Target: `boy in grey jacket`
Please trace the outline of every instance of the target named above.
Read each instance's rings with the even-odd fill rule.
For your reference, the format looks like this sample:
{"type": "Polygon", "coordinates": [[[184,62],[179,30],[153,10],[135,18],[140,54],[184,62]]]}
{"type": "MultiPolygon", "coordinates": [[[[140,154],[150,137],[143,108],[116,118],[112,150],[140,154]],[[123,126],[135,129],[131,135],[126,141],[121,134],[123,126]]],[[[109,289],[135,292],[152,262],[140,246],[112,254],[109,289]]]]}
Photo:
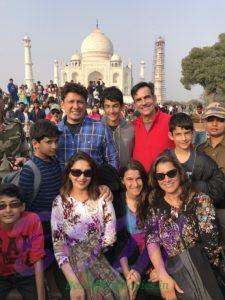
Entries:
{"type": "Polygon", "coordinates": [[[124,120],[122,113],[124,103],[123,102],[123,95],[121,91],[115,86],[107,87],[103,92],[101,101],[105,114],[101,121],[106,124],[107,124],[111,131],[113,138],[118,150],[119,154],[120,168],[126,166],[128,161],[132,158],[133,149],[134,141],[134,128],[132,124],[124,120]]]}

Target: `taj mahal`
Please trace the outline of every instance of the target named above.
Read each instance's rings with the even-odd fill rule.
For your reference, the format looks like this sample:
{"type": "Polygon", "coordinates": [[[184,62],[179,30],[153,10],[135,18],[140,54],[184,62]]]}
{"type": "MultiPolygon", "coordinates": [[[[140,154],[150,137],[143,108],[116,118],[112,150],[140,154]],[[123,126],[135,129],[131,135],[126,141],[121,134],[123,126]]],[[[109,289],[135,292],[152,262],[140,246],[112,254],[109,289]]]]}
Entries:
{"type": "Polygon", "coordinates": [[[118,54],[114,52],[114,48],[111,41],[97,26],[83,41],[81,45],[81,49],[80,53],[77,52],[72,55],[69,63],[62,66],[61,71],[61,82],[63,85],[66,81],[70,81],[72,80],[76,83],[80,82],[82,84],[86,86],[88,85],[89,81],[93,81],[97,82],[100,78],[104,82],[106,86],[110,86],[114,85],[118,87],[122,91],[125,96],[130,95],[130,91],[132,86],[132,67],[131,63],[125,66],[121,58],[118,54]]]}
{"type": "MultiPolygon", "coordinates": [[[[113,86],[117,86],[123,93],[125,102],[129,102],[132,101],[130,94],[131,89],[133,85],[133,71],[131,61],[126,65],[124,64],[122,59],[118,54],[114,52],[114,48],[111,41],[99,28],[97,23],[96,27],[83,41],[80,48],[80,52],[75,52],[71,57],[69,63],[61,63],[57,60],[54,61],[54,83],[60,86],[72,80],[75,83],[80,83],[87,87],[90,81],[96,81],[100,80],[104,82],[106,87],[113,86]]],[[[155,92],[158,102],[161,103],[165,101],[165,74],[164,70],[165,50],[165,42],[163,38],[159,37],[155,43],[155,50],[153,66],[154,66],[154,70],[153,81],[155,85],[155,92]]],[[[23,38],[24,50],[25,82],[30,90],[32,90],[34,82],[33,75],[31,53],[31,41],[28,35],[23,38]]],[[[140,61],[140,81],[146,80],[145,75],[145,61],[140,61]]]]}

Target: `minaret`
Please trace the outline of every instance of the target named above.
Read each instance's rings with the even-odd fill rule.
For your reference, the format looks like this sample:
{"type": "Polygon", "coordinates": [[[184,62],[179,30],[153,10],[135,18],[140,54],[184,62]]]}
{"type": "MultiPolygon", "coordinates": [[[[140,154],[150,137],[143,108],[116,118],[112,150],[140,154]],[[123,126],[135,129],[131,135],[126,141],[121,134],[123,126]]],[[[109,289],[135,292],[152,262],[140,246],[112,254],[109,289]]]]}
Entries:
{"type": "Polygon", "coordinates": [[[140,63],[140,81],[145,81],[145,62],[142,60],[140,63]]]}
{"type": "Polygon", "coordinates": [[[59,85],[59,71],[58,73],[59,69],[59,64],[57,60],[54,60],[54,83],[58,85],[57,86],[59,85]]]}
{"type": "Polygon", "coordinates": [[[25,35],[24,39],[23,37],[24,52],[24,56],[25,74],[25,83],[28,87],[29,90],[32,91],[34,87],[33,86],[34,82],[33,77],[32,67],[33,65],[31,57],[31,41],[28,35],[25,35]]]}
{"type": "Polygon", "coordinates": [[[163,38],[161,37],[159,37],[155,43],[155,47],[154,70],[154,80],[155,90],[155,94],[157,98],[157,101],[159,104],[164,102],[165,100],[165,42],[163,38]]]}

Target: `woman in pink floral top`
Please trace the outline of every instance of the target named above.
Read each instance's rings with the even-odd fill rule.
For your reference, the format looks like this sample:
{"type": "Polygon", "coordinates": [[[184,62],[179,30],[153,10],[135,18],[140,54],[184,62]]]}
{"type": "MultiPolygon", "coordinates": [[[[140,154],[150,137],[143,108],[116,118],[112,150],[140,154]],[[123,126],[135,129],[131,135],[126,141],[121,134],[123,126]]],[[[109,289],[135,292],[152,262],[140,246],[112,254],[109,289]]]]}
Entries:
{"type": "Polygon", "coordinates": [[[201,193],[199,194],[193,191],[180,164],[173,158],[164,155],[157,158],[152,167],[149,176],[149,182],[152,190],[149,196],[150,204],[150,209],[146,224],[146,242],[149,255],[159,277],[161,293],[164,299],[201,300],[211,300],[215,299],[220,300],[224,299],[215,277],[213,269],[219,269],[223,264],[221,253],[222,249],[215,217],[215,209],[209,196],[201,193]],[[162,257],[162,250],[165,255],[162,257]]]}
{"type": "Polygon", "coordinates": [[[120,276],[109,264],[103,254],[103,249],[113,244],[116,238],[115,223],[115,214],[112,203],[105,200],[104,197],[100,197],[97,182],[97,167],[93,159],[83,152],[79,152],[70,159],[67,166],[64,171],[60,193],[56,198],[53,205],[51,221],[54,251],[56,259],[66,278],[70,287],[70,296],[71,300],[80,299],[127,299],[127,291],[125,282],[120,276]]]}

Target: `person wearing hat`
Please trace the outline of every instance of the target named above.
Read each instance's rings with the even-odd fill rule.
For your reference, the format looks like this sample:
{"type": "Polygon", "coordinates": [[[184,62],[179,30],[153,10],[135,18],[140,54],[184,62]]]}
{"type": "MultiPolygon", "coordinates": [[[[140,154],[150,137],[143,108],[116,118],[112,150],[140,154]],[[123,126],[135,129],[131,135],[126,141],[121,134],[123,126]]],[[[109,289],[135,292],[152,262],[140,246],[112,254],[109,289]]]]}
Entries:
{"type": "MultiPolygon", "coordinates": [[[[225,109],[219,102],[214,102],[207,106],[203,117],[206,123],[206,128],[208,135],[207,141],[202,144],[198,147],[198,150],[204,152],[214,160],[218,165],[221,170],[225,175],[225,109]]],[[[225,209],[217,209],[217,214],[222,231],[223,240],[225,241],[225,209]]]]}
{"type": "Polygon", "coordinates": [[[38,100],[36,100],[38,99],[34,100],[33,104],[34,104],[33,110],[31,112],[31,119],[33,122],[37,122],[36,121],[41,119],[45,119],[45,112],[44,110],[40,108],[40,104],[38,100]]]}
{"type": "Polygon", "coordinates": [[[203,151],[213,159],[216,161],[219,167],[223,172],[225,175],[225,108],[221,106],[221,104],[217,102],[214,102],[207,106],[203,117],[205,119],[207,134],[208,132],[208,137],[207,141],[200,145],[198,148],[199,151],[203,151]]]}
{"type": "Polygon", "coordinates": [[[62,113],[59,105],[57,104],[52,104],[50,110],[51,117],[50,120],[52,122],[56,125],[61,121],[62,113]]]}

